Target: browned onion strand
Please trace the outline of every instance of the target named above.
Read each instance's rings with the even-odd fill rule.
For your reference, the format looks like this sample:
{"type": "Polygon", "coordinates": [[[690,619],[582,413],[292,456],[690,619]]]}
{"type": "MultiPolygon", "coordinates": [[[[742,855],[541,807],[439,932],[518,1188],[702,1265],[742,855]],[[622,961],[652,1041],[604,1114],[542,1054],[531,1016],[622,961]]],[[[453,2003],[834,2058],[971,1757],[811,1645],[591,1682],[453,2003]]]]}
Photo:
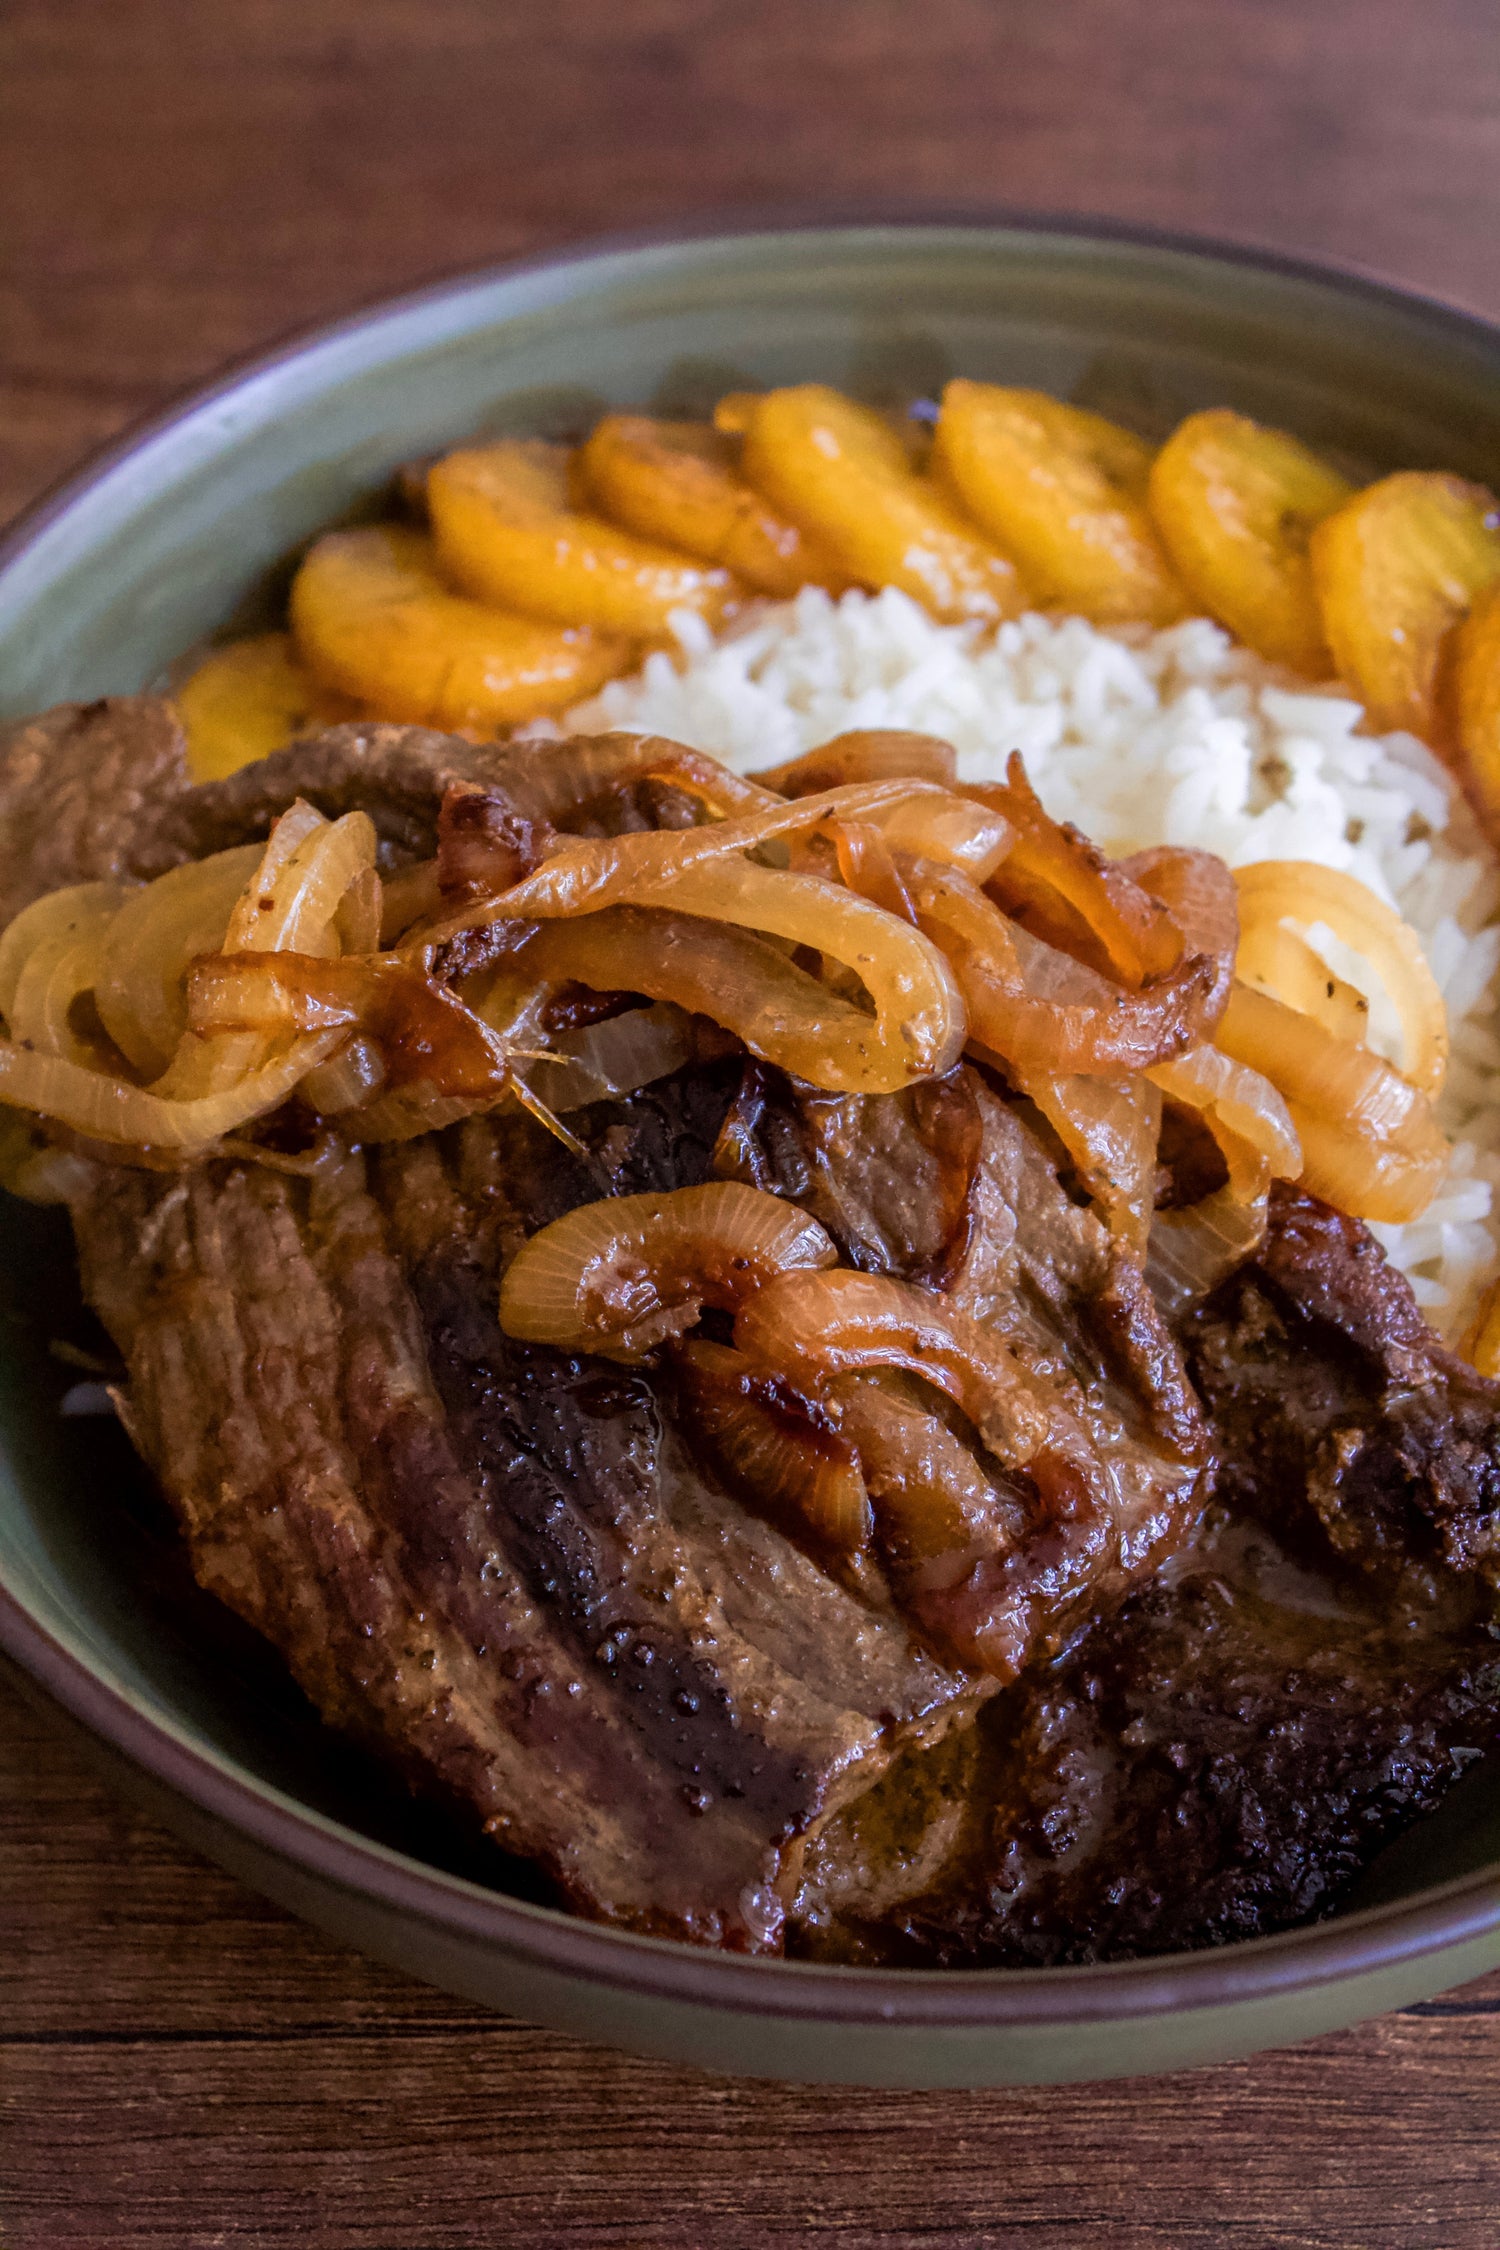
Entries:
{"type": "Polygon", "coordinates": [[[1356,990],[1331,973],[1312,947],[1282,925],[1289,918],[1310,926],[1321,923],[1372,966],[1401,1019],[1403,1043],[1402,1073],[1430,1097],[1442,1090],[1448,1055],[1448,1029],[1443,998],[1413,928],[1353,876],[1304,861],[1261,862],[1239,871],[1235,880],[1250,953],[1240,961],[1240,976],[1323,1021],[1346,1038],[1361,1039],[1367,1027],[1368,1004],[1356,990]],[[1278,980],[1289,972],[1296,988],[1288,989],[1278,980]]]}
{"type": "Polygon", "coordinates": [[[401,956],[332,959],[281,952],[273,954],[217,954],[194,963],[187,982],[190,1027],[203,1036],[243,1028],[276,1036],[340,1028],[360,1031],[380,1049],[384,1085],[394,1088],[420,1077],[444,1095],[468,1098],[498,1096],[511,1082],[510,1055],[488,1026],[453,993],[426,978],[401,956]]]}
{"type": "Polygon", "coordinates": [[[703,1340],[683,1344],[676,1361],[679,1394],[694,1433],[712,1454],[730,1486],[751,1505],[794,1535],[805,1534],[816,1550],[845,1562],[857,1556],[868,1542],[873,1517],[855,1449],[826,1409],[821,1412],[784,1378],[735,1351],[703,1340]]]}
{"type": "Polygon", "coordinates": [[[840,819],[873,819],[913,797],[938,793],[931,784],[890,781],[825,792],[790,803],[777,800],[768,809],[682,831],[645,831],[612,838],[567,838],[531,876],[492,900],[468,903],[448,921],[423,934],[429,944],[499,920],[552,918],[577,915],[615,904],[680,904],[667,893],[680,886],[703,887],[697,879],[711,868],[721,877],[733,873],[728,863],[840,819]]]}
{"type": "Polygon", "coordinates": [[[920,928],[942,948],[954,968],[967,1009],[972,1041],[1024,1076],[1109,1075],[1142,1070],[1202,1043],[1212,1035],[1227,994],[1227,974],[1217,957],[1192,955],[1158,983],[1130,992],[1009,920],[985,894],[954,871],[925,865],[904,874],[920,928]]]}
{"type": "Polygon", "coordinates": [[[502,782],[515,784],[529,816],[562,825],[607,795],[646,781],[668,782],[718,814],[743,815],[775,808],[780,795],[764,776],[741,778],[713,757],[665,737],[620,731],[598,736],[516,745],[509,753],[502,782]]]}
{"type": "Polygon", "coordinates": [[[794,1204],[738,1182],[714,1182],[660,1193],[622,1196],[578,1207],[530,1237],[507,1269],[501,1286],[500,1321],[507,1333],[526,1341],[632,1359],[695,1325],[706,1303],[731,1312],[751,1292],[786,1270],[831,1265],[838,1254],[821,1226],[794,1204]]]}
{"type": "Polygon", "coordinates": [[[894,1279],[837,1269],[819,1273],[789,1272],[769,1281],[744,1303],[735,1320],[735,1346],[768,1364],[803,1368],[813,1380],[902,1368],[935,1386],[963,1410],[998,1460],[1023,1467],[1055,1436],[1063,1410],[1051,1394],[1042,1392],[1000,1338],[937,1294],[894,1279]]]}
{"type": "Polygon", "coordinates": [[[1059,1137],[1115,1238],[1137,1252],[1143,1251],[1152,1221],[1161,1112],[1161,1093],[1143,1075],[1113,1077],[1088,1076],[1036,1077],[1020,1081],[1022,1091],[1033,1101],[1059,1137]]]}
{"type": "Polygon", "coordinates": [[[1157,1211],[1152,1224],[1144,1274],[1167,1318],[1177,1319],[1206,1297],[1260,1247],[1267,1227],[1267,1201],[1264,1193],[1251,1198],[1227,1184],[1188,1209],[1157,1211]]]}
{"type": "Polygon", "coordinates": [[[1023,760],[1017,752],[1010,758],[1005,785],[977,785],[970,794],[1004,816],[1015,830],[1013,843],[992,877],[992,895],[1038,935],[1066,951],[1082,935],[1089,964],[1131,988],[1166,977],[1179,966],[1184,950],[1183,933],[1164,906],[1138,883],[1121,863],[1113,862],[1075,828],[1055,821],[1044,811],[1027,776],[1023,760]]]}
{"type": "Polygon", "coordinates": [[[1450,1150],[1424,1093],[1369,1049],[1335,1037],[1314,1019],[1237,983],[1217,1037],[1222,1051],[1268,1078],[1283,1096],[1303,1153],[1302,1180],[1313,1193],[1356,1217],[1405,1224],[1425,1210],[1446,1169],[1450,1150]]]}
{"type": "Polygon", "coordinates": [[[754,774],[754,781],[788,799],[872,781],[921,779],[952,788],[957,778],[957,754],[951,744],[937,737],[905,731],[873,729],[846,732],[795,759],[754,774]]]}
{"type": "Polygon", "coordinates": [[[1269,1177],[1296,1179],[1302,1170],[1302,1148],[1286,1102],[1267,1078],[1214,1047],[1205,1047],[1152,1069],[1150,1079],[1164,1094],[1198,1113],[1214,1138],[1227,1165],[1231,1187],[1243,1201],[1262,1197],[1269,1177]]]}

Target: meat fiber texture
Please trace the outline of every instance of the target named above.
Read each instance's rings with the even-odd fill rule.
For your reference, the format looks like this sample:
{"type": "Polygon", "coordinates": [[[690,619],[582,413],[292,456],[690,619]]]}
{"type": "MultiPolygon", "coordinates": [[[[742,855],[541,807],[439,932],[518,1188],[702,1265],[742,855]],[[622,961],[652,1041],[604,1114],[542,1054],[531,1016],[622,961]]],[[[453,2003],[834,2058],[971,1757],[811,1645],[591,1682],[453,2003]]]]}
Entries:
{"type": "Polygon", "coordinates": [[[1264,1934],[1337,1910],[1386,1844],[1438,1804],[1468,1766],[1495,1748],[1500,1664],[1493,1628],[1500,1508],[1500,1390],[1444,1349],[1367,1230],[1295,1189],[1278,1187],[1265,1248],[1185,1324],[1186,1360],[1216,1430],[1218,1491],[1197,1541],[1063,1653],[988,1708],[970,1737],[935,1754],[942,1790],[925,1789],[909,1760],[817,1839],[795,1909],[797,1950],[827,1957],[921,1965],[1043,1965],[1177,1951],[1264,1934]]]}
{"type": "MultiPolygon", "coordinates": [[[[328,1720],[375,1745],[419,1790],[465,1807],[506,1850],[534,1858],[583,1912],[706,1943],[776,1950],[795,1883],[797,1947],[932,1961],[1073,1959],[1215,1941],[1326,1909],[1392,1828],[1437,1799],[1491,1708],[1478,1633],[1494,1552],[1497,1392],[1444,1356],[1364,1229],[1284,1198],[1270,1246],[1186,1339],[1213,1432],[1175,1346],[1022,1113],[972,1077],[877,1102],[831,1101],[731,1061],[573,1118],[594,1152],[587,1171],[520,1117],[490,1117],[400,1148],[338,1154],[307,1179],[248,1162],[213,1162],[177,1176],[100,1163],[74,1212],[86,1288],[127,1357],[126,1423],[178,1512],[197,1576],[270,1639],[328,1720]],[[525,1234],[588,1196],[701,1180],[711,1164],[802,1200],[830,1226],[848,1263],[941,1286],[1086,1407],[1122,1501],[1105,1565],[1059,1604],[1036,1558],[1031,1672],[1002,1696],[924,1651],[892,1609],[853,1597],[686,1454],[665,1376],[513,1344],[495,1319],[497,1273],[525,1234]],[[1208,1436],[1227,1452],[1222,1501],[1199,1548],[1190,1545],[1208,1436]]],[[[8,840],[0,919],[61,882],[151,873],[260,834],[296,793],[332,815],[359,804],[374,817],[388,867],[431,853],[448,783],[500,785],[524,813],[529,754],[393,726],[339,727],[215,785],[191,788],[171,707],[125,697],[24,722],[0,742],[0,825],[8,840]]]]}

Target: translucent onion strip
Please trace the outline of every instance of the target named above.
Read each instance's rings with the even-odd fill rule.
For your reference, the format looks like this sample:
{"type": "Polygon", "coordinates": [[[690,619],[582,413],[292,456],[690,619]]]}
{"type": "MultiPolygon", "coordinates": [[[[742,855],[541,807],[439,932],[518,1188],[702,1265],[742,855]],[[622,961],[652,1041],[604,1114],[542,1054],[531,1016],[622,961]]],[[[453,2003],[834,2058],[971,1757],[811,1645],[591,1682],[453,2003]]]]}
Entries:
{"type": "MultiPolygon", "coordinates": [[[[961,1053],[966,1027],[962,996],[939,946],[866,900],[821,877],[783,872],[742,857],[744,851],[851,814],[880,813],[899,801],[909,785],[877,785],[784,807],[772,814],[686,832],[635,834],[607,841],[582,840],[569,844],[503,897],[459,914],[449,924],[422,932],[423,944],[504,919],[564,920],[581,931],[604,910],[623,906],[667,908],[677,923],[690,916],[813,949],[852,972],[869,995],[873,1016],[829,994],[817,1006],[817,1031],[798,1045],[799,1060],[784,1050],[776,1025],[757,1022],[747,994],[741,994],[731,1016],[715,1015],[760,1053],[831,1091],[892,1092],[920,1077],[944,1075],[961,1053]]],[[[694,1007],[678,983],[615,969],[606,974],[602,990],[629,989],[694,1007]]],[[[790,998],[787,979],[765,964],[756,982],[790,998]]],[[[805,1024],[812,1010],[810,977],[791,1012],[805,1024]]]]}
{"type": "Polygon", "coordinates": [[[1079,1171],[1084,1185],[1099,1207],[1111,1234],[1132,1250],[1143,1251],[1151,1223],[1161,1114],[1161,1093],[1139,1074],[1119,1077],[1040,1077],[1021,1081],[1021,1088],[1052,1126],[1079,1171]]]}
{"type": "Polygon", "coordinates": [[[1145,1268],[1147,1281],[1168,1320],[1177,1319],[1201,1301],[1260,1247],[1267,1226],[1267,1201],[1264,1193],[1246,1200],[1228,1184],[1188,1209],[1157,1212],[1152,1225],[1145,1268]]]}
{"type": "Polygon", "coordinates": [[[346,1034],[333,1030],[299,1039],[278,1057],[240,1079],[235,1086],[198,1099],[172,1099],[54,1055],[40,1055],[0,1042],[0,1102],[31,1110],[90,1139],[168,1151],[187,1156],[206,1151],[217,1139],[281,1105],[309,1069],[327,1059],[346,1034]]]}
{"type": "Polygon", "coordinates": [[[856,1556],[868,1541],[873,1519],[858,1459],[836,1416],[803,1398],[789,1382],[733,1349],[702,1341],[684,1343],[675,1359],[679,1394],[695,1437],[708,1449],[729,1486],[750,1506],[822,1554],[844,1562],[856,1556]]]}
{"type": "Polygon", "coordinates": [[[1235,967],[1240,980],[1313,1018],[1333,1035],[1362,1045],[1367,1041],[1370,1003],[1357,987],[1336,975],[1311,944],[1284,923],[1262,919],[1247,924],[1242,933],[1235,967]]]}
{"type": "Polygon", "coordinates": [[[787,798],[873,781],[923,779],[951,788],[957,777],[957,753],[950,743],[934,736],[901,730],[872,729],[845,732],[795,759],[755,774],[755,781],[787,798]]]}
{"type": "Polygon", "coordinates": [[[1023,1466],[1048,1442],[1053,1419],[1031,1380],[993,1332],[934,1293],[885,1277],[839,1270],[825,1273],[786,1273],[758,1291],[738,1312],[735,1345],[768,1365],[802,1366],[825,1378],[897,1367],[918,1375],[946,1393],[968,1416],[999,1460],[1023,1466]]]}
{"type": "Polygon", "coordinates": [[[1285,1100],[1266,1076],[1214,1047],[1206,1047],[1152,1069],[1148,1077],[1164,1094],[1201,1114],[1229,1167],[1231,1186],[1243,1201],[1261,1194],[1266,1176],[1297,1179],[1302,1169],[1302,1147],[1285,1100]]]}
{"type": "Polygon", "coordinates": [[[1022,759],[1017,752],[1010,757],[1005,785],[981,785],[968,792],[1011,822],[1016,838],[993,878],[993,897],[1037,934],[1067,951],[1075,940],[1083,941],[1080,957],[1130,988],[1170,975],[1184,956],[1183,932],[1156,897],[1076,829],[1047,815],[1028,779],[1022,759]]]}
{"type": "Polygon", "coordinates": [[[561,743],[518,744],[508,753],[502,788],[517,782],[527,815],[562,824],[608,793],[645,781],[670,783],[718,814],[749,815],[775,808],[778,798],[761,778],[740,777],[711,756],[665,737],[620,732],[594,737],[576,737],[561,743]]]}
{"type": "Polygon", "coordinates": [[[920,928],[942,948],[958,977],[974,1041],[1024,1076],[1109,1075],[1140,1070],[1188,1050],[1211,1037],[1227,996],[1227,963],[1217,956],[1193,955],[1155,984],[1130,992],[1008,919],[986,895],[956,873],[927,865],[903,872],[920,928]]]}
{"type": "Polygon", "coordinates": [[[97,1060],[86,1042],[78,1037],[71,1020],[74,1003],[95,987],[104,940],[130,893],[121,885],[93,882],[43,896],[17,916],[0,942],[0,1007],[15,1042],[42,1054],[63,1056],[82,1067],[97,1060]]]}
{"type": "Polygon", "coordinates": [[[631,1360],[695,1324],[705,1303],[732,1311],[751,1291],[790,1269],[832,1265],[838,1253],[821,1226],[792,1203],[739,1182],[712,1182],[666,1192],[616,1197],[578,1207],[531,1237],[505,1272],[500,1293],[500,1324],[511,1336],[569,1351],[591,1351],[631,1360]]]}
{"type": "Polygon", "coordinates": [[[1370,1050],[1333,1037],[1312,1019],[1245,985],[1236,984],[1216,1039],[1224,1052],[1267,1077],[1283,1096],[1303,1150],[1302,1184],[1343,1212],[1388,1223],[1407,1223],[1426,1209],[1446,1169],[1449,1152],[1425,1094],[1370,1050]]]}
{"type": "Polygon", "coordinates": [[[1397,1012],[1403,1030],[1403,1074],[1425,1094],[1436,1096],[1445,1078],[1449,1042],[1445,1004],[1413,928],[1350,874],[1301,861],[1267,861],[1240,870],[1236,875],[1243,943],[1264,926],[1290,921],[1304,927],[1323,922],[1374,970],[1397,1012]]]}
{"type": "Polygon", "coordinates": [[[222,945],[232,911],[264,859],[263,847],[250,844],[182,865],[131,894],[110,928],[95,989],[95,1002],[101,1021],[126,1059],[148,1080],[157,1077],[170,1063],[186,1027],[185,977],[191,960],[222,945]]]}

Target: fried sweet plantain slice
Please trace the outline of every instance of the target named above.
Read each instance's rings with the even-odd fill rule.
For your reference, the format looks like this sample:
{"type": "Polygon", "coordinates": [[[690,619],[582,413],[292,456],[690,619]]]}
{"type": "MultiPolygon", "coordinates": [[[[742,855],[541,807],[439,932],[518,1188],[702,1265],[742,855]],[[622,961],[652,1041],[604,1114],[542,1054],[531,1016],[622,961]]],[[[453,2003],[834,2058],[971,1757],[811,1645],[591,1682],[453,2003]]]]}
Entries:
{"type": "Polygon", "coordinates": [[[1225,408],[1187,416],[1163,446],[1151,470],[1149,500],[1162,539],[1191,597],[1257,653],[1311,678],[1325,678],[1332,669],[1308,552],[1314,527],[1353,497],[1355,488],[1296,438],[1225,408]]]}
{"type": "Polygon", "coordinates": [[[632,661],[631,643],[589,631],[540,623],[455,593],[438,570],[432,542],[420,532],[396,526],[329,533],[315,543],[296,574],[291,593],[291,622],[299,656],[319,681],[359,700],[379,717],[484,732],[560,708],[588,694],[632,661]]]}
{"type": "Polygon", "coordinates": [[[723,566],[758,592],[785,599],[807,583],[846,585],[848,576],[792,522],[772,509],[738,473],[738,444],[708,424],[617,414],[602,418],[580,451],[579,472],[588,496],[607,516],[642,537],[664,541],[703,561],[723,566]]]}
{"type": "Polygon", "coordinates": [[[1446,734],[1438,695],[1448,638],[1479,594],[1500,576],[1500,503],[1487,488],[1443,473],[1400,472],[1371,486],[1315,527],[1310,554],[1327,639],[1337,671],[1364,703],[1376,729],[1406,729],[1433,743],[1446,734]]]}
{"type": "Polygon", "coordinates": [[[1187,602],[1145,505],[1152,453],[1144,441],[1103,417],[1032,390],[955,379],[944,390],[933,450],[933,471],[955,491],[964,508],[1018,561],[1037,599],[1102,623],[1138,620],[1162,626],[1183,616],[1187,602]]]}
{"type": "Polygon", "coordinates": [[[742,439],[764,393],[742,390],[723,394],[714,408],[713,417],[714,427],[722,434],[742,439]]]}
{"type": "Polygon", "coordinates": [[[507,440],[451,453],[429,470],[427,489],[434,538],[442,568],[476,598],[566,625],[589,626],[642,639],[667,639],[673,611],[690,611],[715,627],[740,591],[730,573],[656,542],[642,539],[577,505],[571,481],[569,449],[543,440],[507,440]]]}
{"type": "Polygon", "coordinates": [[[903,440],[885,417],[826,386],[811,384],[771,391],[756,399],[746,430],[741,469],[751,484],[811,536],[829,548],[852,577],[865,585],[899,587],[942,621],[995,621],[1019,614],[1026,600],[1017,568],[933,481],[912,469],[903,440]]]}
{"type": "Polygon", "coordinates": [[[276,751],[304,730],[361,716],[361,704],[318,683],[299,660],[291,635],[285,632],[271,632],[237,640],[212,651],[175,691],[174,698],[185,730],[189,767],[195,781],[220,779],[276,751]]]}
{"type": "MultiPolygon", "coordinates": [[[[1477,816],[1494,841],[1500,844],[1500,586],[1498,582],[1479,596],[1454,637],[1450,702],[1446,713],[1458,771],[1477,816]]],[[[1500,1350],[1500,1308],[1497,1304],[1496,1339],[1500,1350]]]]}

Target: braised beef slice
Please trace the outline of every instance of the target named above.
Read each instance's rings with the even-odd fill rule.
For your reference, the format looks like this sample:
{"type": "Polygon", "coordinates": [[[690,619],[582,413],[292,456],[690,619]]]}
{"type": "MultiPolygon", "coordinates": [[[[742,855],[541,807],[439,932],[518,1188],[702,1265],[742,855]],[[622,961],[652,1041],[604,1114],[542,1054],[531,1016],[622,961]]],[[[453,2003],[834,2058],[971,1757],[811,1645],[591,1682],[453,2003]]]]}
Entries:
{"type": "Polygon", "coordinates": [[[1365,1228],[1293,1189],[1280,1189],[1264,1249],[1185,1326],[1188,1360],[1211,1414],[1219,1454],[1218,1498],[1196,1545],[984,1713],[955,1790],[904,1848],[915,1878],[899,1882],[881,1844],[921,1768],[911,1757],[813,1843],[799,1911],[798,1947],[839,1957],[938,1963],[1046,1963],[1161,1952],[1265,1933],[1335,1909],[1387,1840],[1438,1803],[1468,1759],[1493,1743],[1500,1693],[1491,1586],[1500,1466],[1500,1393],[1442,1347],[1365,1228]]]}
{"type": "Polygon", "coordinates": [[[856,1269],[939,1283],[967,1237],[971,1190],[981,1151],[981,1123],[973,1073],[959,1068],[942,1080],[921,1083],[893,1096],[828,1095],[762,1063],[748,1069],[738,1100],[728,1116],[716,1167],[720,1174],[797,1200],[825,1226],[856,1269]]]}
{"type": "Polygon", "coordinates": [[[1445,1349],[1425,1323],[1404,1277],[1390,1265],[1366,1228],[1293,1187],[1276,1185],[1266,1245],[1187,1326],[1184,1340],[1193,1377],[1224,1436],[1223,1497],[1304,1542],[1311,1536],[1363,1568],[1436,1587],[1445,1574],[1479,1571],[1492,1580],[1500,1560],[1500,1388],[1445,1349]]]}
{"type": "Polygon", "coordinates": [[[1413,1638],[1378,1615],[1337,1607],[1326,1583],[1302,1582],[1271,1545],[1222,1520],[1192,1572],[1145,1588],[1053,1672],[1006,1694],[982,1716],[959,1781],[963,1812],[940,1805],[932,1829],[907,1844],[917,1881],[896,1897],[881,1842],[885,1804],[897,1807],[921,1761],[908,1759],[810,1846],[795,1949],[827,1957],[929,1966],[1050,1965],[1183,1950],[1265,1934],[1333,1911],[1385,1842],[1438,1804],[1465,1764],[1493,1741],[1500,1668],[1493,1642],[1413,1638]]]}
{"type": "Polygon", "coordinates": [[[74,1212],[85,1286],[126,1359],[126,1422],[180,1517],[198,1578],[273,1641],[324,1716],[382,1749],[418,1787],[468,1805],[507,1849],[536,1859],[584,1911],[708,1943],[765,1949],[779,1943],[778,1877],[791,1842],[875,1777],[902,1741],[963,1721],[987,1691],[923,1653],[894,1614],[857,1603],[769,1526],[754,1521],[684,1452],[651,1374],[513,1344],[496,1320],[498,1268],[522,1235],[608,1182],[624,1190],[704,1177],[729,1094],[710,1070],[574,1116],[591,1152],[583,1165],[521,1117],[488,1119],[373,1153],[336,1158],[310,1180],[223,1162],[173,1177],[102,1166],[74,1212]]]}
{"type": "Polygon", "coordinates": [[[0,928],[35,899],[52,890],[87,881],[129,879],[159,871],[154,834],[160,806],[189,789],[184,739],[172,704],[156,697],[108,697],[90,704],[66,704],[0,731],[0,833],[5,840],[0,869],[0,928]]]}

